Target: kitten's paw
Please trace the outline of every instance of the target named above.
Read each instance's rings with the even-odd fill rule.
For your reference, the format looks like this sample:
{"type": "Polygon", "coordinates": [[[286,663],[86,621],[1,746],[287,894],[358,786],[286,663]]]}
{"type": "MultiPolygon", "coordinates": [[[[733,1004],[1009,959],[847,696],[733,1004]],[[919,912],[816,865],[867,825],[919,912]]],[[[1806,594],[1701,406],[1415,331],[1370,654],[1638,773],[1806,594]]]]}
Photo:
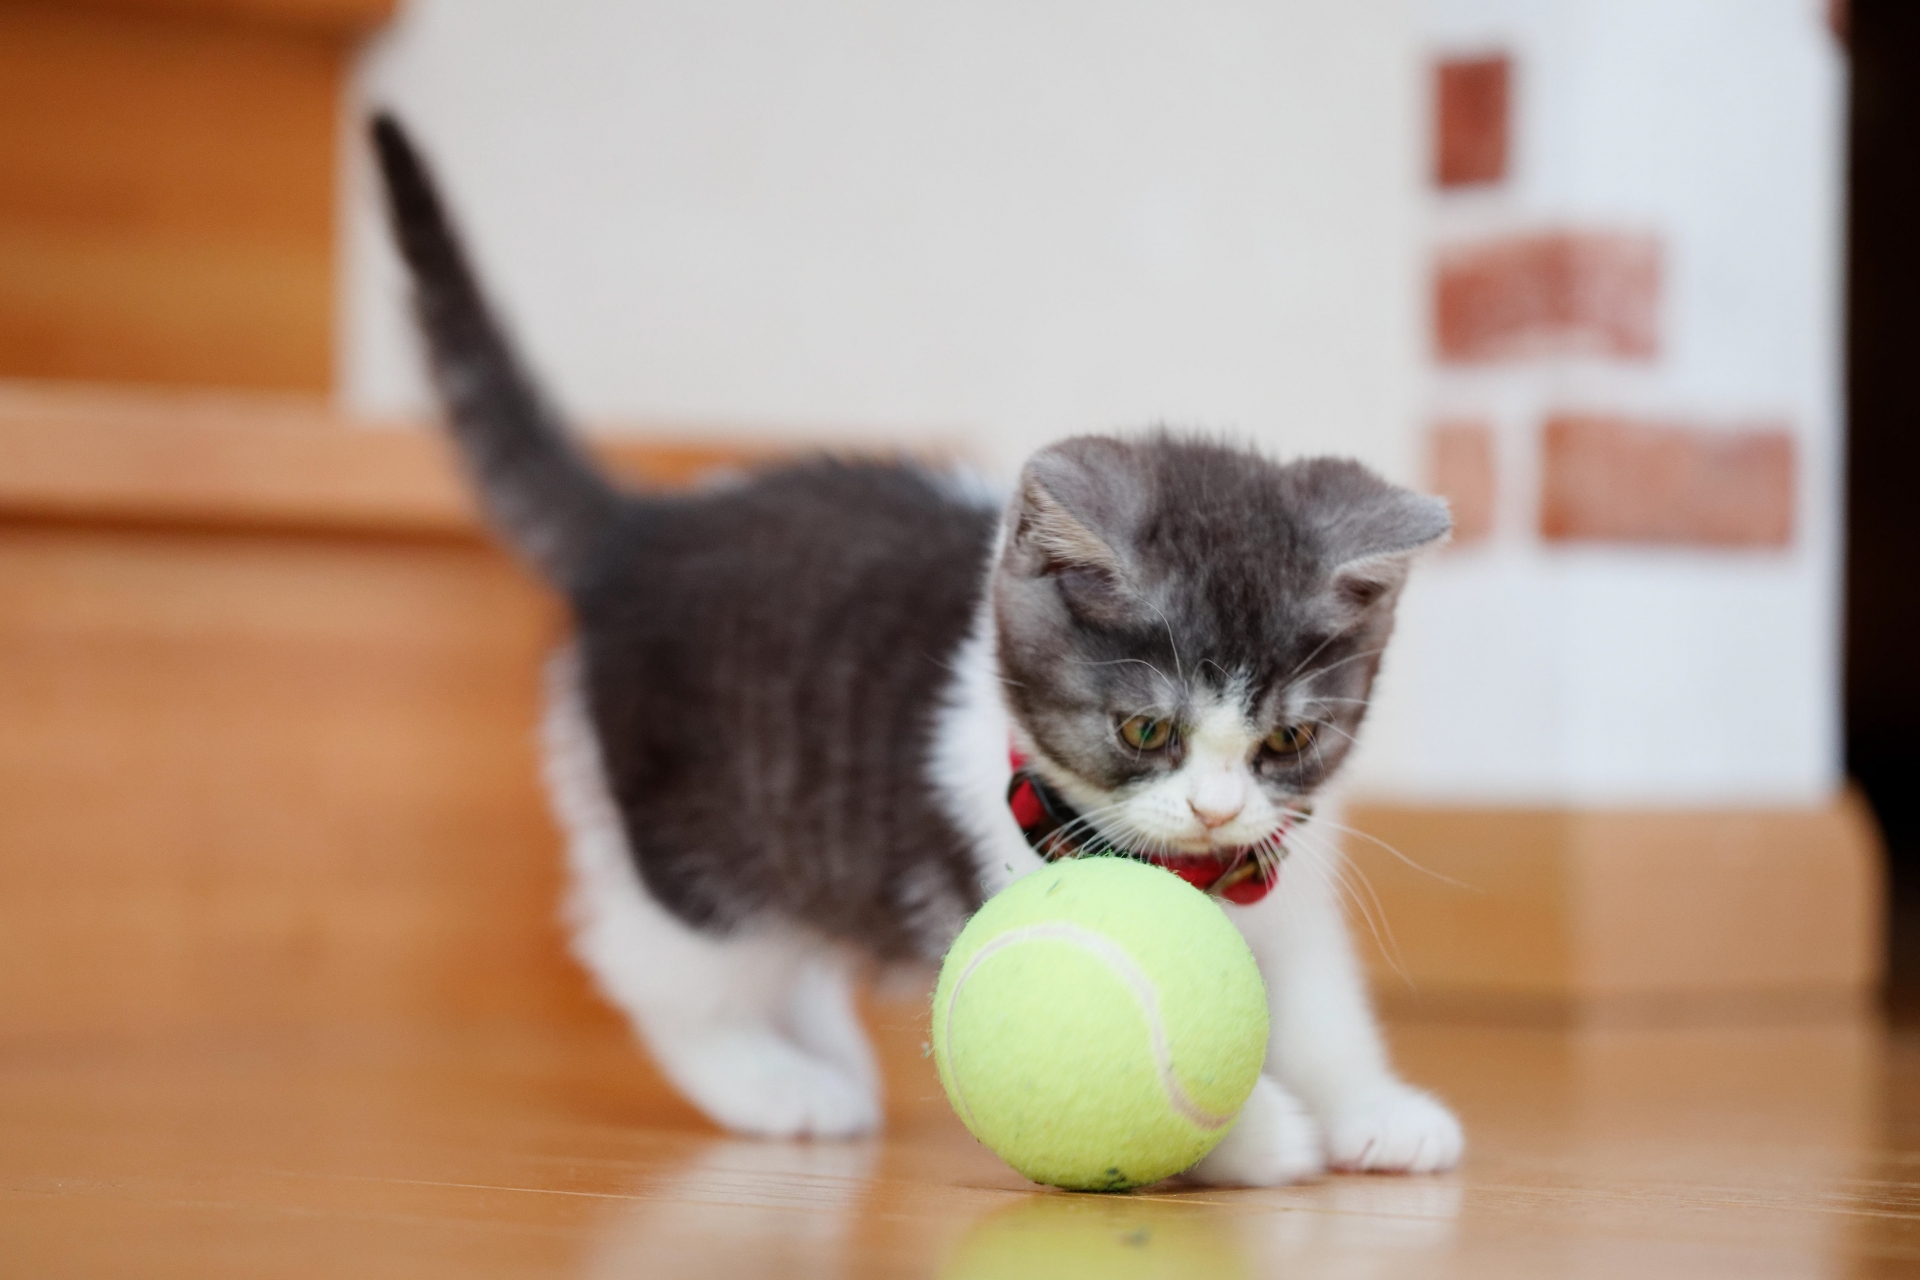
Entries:
{"type": "Polygon", "coordinates": [[[1186,1175],[1190,1180],[1214,1186],[1275,1186],[1294,1182],[1323,1173],[1326,1167],[1319,1127],[1301,1104],[1274,1080],[1262,1075],[1229,1134],[1186,1175]]]}
{"type": "Polygon", "coordinates": [[[1461,1126],[1449,1110],[1432,1096],[1395,1081],[1355,1097],[1324,1115],[1329,1164],[1338,1171],[1356,1172],[1428,1173],[1449,1170],[1458,1164],[1465,1145],[1461,1126]]]}
{"type": "Polygon", "coordinates": [[[852,1138],[873,1132],[880,1127],[881,1110],[875,1091],[839,1068],[772,1034],[748,1034],[716,1039],[696,1049],[683,1048],[676,1056],[672,1075],[690,1099],[714,1121],[733,1132],[767,1138],[852,1138]]]}

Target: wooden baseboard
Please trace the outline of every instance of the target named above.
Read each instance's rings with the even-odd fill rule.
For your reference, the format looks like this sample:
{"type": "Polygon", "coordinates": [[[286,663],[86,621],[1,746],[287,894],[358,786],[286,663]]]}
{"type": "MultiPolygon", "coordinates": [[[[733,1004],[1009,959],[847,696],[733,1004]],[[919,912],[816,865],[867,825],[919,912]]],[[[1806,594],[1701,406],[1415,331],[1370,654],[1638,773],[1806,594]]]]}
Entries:
{"type": "Polygon", "coordinates": [[[1350,809],[1349,823],[1404,853],[1416,868],[1360,840],[1349,844],[1379,899],[1368,905],[1379,931],[1359,922],[1382,1007],[1392,1016],[1563,1024],[1798,1019],[1855,1013],[1877,994],[1883,967],[1883,864],[1877,832],[1863,800],[1848,792],[1821,809],[1679,811],[1441,809],[1372,803],[1350,809]]]}

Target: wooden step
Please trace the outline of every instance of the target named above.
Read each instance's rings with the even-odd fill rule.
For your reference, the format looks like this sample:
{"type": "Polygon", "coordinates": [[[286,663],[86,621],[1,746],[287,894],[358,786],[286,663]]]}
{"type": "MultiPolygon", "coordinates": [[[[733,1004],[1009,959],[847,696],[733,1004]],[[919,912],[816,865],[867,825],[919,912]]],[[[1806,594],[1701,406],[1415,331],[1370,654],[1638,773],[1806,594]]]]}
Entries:
{"type": "Polygon", "coordinates": [[[108,380],[324,391],[332,382],[339,165],[345,77],[355,41],[390,14],[393,0],[12,0],[0,6],[0,376],[108,380]]]}
{"type": "MultiPolygon", "coordinates": [[[[538,787],[534,734],[540,661],[565,630],[558,604],[483,538],[437,433],[336,421],[314,400],[199,395],[139,396],[17,386],[0,388],[0,1039],[324,1022],[575,1021],[601,1017],[561,945],[557,846],[538,787]]],[[[664,441],[608,445],[608,459],[644,484],[679,484],[766,451],[664,441]]]]}

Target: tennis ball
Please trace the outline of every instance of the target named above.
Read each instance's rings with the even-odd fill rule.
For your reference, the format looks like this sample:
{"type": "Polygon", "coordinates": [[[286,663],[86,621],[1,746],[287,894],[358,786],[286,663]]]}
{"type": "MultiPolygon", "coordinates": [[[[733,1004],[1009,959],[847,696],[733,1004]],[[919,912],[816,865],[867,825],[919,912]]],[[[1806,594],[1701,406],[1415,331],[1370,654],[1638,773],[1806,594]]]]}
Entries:
{"type": "Polygon", "coordinates": [[[1166,870],[1115,856],[1057,862],[1014,883],[985,904],[965,926],[943,962],[932,1009],[932,1042],[938,1073],[957,1114],[976,1137],[1027,1178],[1069,1189],[1113,1191],[1157,1181],[1192,1166],[1225,1135],[1256,1082],[1265,1056],[1268,1020],[1263,983],[1247,945],[1214,902],[1166,870]]]}

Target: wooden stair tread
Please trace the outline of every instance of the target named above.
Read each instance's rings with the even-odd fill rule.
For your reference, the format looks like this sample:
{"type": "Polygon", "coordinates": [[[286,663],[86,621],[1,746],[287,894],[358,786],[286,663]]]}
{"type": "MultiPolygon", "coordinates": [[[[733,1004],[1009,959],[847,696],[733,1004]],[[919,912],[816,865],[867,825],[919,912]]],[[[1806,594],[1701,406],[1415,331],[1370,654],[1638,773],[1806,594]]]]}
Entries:
{"type": "MultiPolygon", "coordinates": [[[[473,535],[480,528],[442,433],[419,422],[354,420],[335,414],[319,397],[225,392],[121,391],[0,382],[0,518],[319,530],[399,534],[473,535]]],[[[775,453],[768,447],[650,437],[595,440],[594,447],[617,472],[643,487],[674,487],[775,453]]]]}

